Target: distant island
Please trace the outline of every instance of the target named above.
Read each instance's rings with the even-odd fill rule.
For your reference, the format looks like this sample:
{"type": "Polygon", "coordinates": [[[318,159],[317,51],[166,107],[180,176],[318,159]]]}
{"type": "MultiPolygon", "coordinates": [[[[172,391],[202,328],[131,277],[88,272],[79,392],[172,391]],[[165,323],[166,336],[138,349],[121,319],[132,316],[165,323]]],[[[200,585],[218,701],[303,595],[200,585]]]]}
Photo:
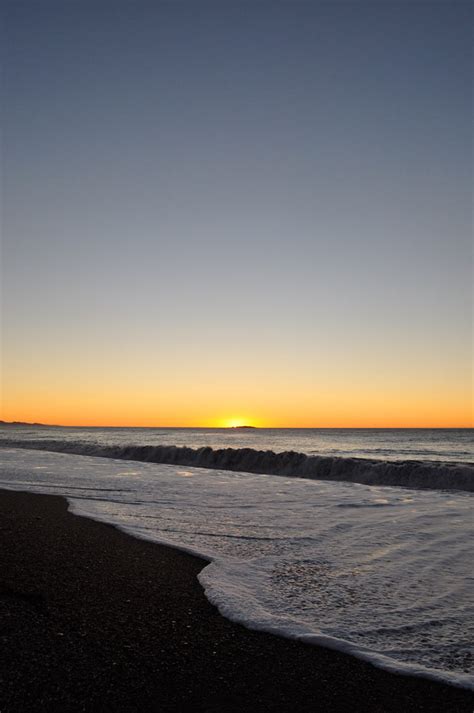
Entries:
{"type": "Polygon", "coordinates": [[[230,428],[239,429],[255,429],[256,427],[257,426],[247,425],[241,425],[237,426],[233,426],[230,428]]]}

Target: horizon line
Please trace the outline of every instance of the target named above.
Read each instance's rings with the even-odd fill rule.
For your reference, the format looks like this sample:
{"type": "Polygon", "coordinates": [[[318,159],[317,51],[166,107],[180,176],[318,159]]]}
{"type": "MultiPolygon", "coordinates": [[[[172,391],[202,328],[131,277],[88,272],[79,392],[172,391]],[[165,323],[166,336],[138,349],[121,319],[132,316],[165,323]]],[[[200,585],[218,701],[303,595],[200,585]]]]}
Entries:
{"type": "Polygon", "coordinates": [[[85,429],[90,428],[151,429],[204,429],[237,431],[244,430],[313,430],[317,429],[324,430],[415,430],[448,430],[473,429],[474,425],[441,426],[346,426],[324,426],[320,425],[314,426],[254,426],[250,424],[241,426],[214,426],[192,425],[185,426],[177,425],[116,425],[110,424],[106,425],[62,424],[45,423],[41,422],[13,421],[5,421],[0,419],[0,426],[22,426],[37,427],[60,428],[81,428],[85,429]]]}

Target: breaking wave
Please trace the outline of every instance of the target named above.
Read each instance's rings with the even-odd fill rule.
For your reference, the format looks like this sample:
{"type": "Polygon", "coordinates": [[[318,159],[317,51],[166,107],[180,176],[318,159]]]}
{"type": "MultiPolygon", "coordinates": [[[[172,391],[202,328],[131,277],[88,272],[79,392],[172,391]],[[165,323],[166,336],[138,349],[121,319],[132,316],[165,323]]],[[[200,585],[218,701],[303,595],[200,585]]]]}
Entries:
{"type": "Polygon", "coordinates": [[[474,492],[474,464],[433,461],[384,461],[361,458],[349,458],[308,455],[293,451],[278,453],[247,448],[236,449],[232,448],[214,449],[210,447],[194,448],[169,445],[128,445],[124,446],[92,444],[80,441],[38,440],[25,441],[6,439],[1,442],[2,447],[43,450],[63,453],[175,465],[303,478],[353,482],[370,485],[399,486],[420,489],[454,489],[474,492]]]}

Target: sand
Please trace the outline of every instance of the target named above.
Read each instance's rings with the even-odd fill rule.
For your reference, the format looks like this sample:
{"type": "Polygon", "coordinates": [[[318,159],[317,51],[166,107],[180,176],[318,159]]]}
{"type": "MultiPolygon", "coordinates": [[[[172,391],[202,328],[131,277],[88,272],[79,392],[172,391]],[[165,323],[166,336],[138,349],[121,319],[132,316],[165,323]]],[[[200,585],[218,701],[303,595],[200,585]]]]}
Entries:
{"type": "Polygon", "coordinates": [[[473,712],[473,693],[426,680],[389,674],[344,654],[245,629],[224,619],[205,597],[196,577],[205,563],[198,558],[125,535],[113,527],[69,514],[64,498],[0,491],[0,713],[34,711],[226,711],[357,711],[398,712],[418,711],[473,712]]]}

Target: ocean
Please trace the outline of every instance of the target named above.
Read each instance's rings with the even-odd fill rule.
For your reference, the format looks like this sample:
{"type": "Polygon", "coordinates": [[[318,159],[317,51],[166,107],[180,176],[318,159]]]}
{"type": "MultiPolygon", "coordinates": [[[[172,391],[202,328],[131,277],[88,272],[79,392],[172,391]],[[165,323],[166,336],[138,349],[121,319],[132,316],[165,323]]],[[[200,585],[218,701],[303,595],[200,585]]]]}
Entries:
{"type": "Polygon", "coordinates": [[[207,596],[223,615],[246,626],[346,651],[386,669],[474,688],[474,619],[473,574],[471,560],[474,487],[473,429],[196,429],[0,427],[0,488],[65,495],[73,512],[113,524],[132,534],[198,554],[208,561],[199,578],[207,596]]]}

